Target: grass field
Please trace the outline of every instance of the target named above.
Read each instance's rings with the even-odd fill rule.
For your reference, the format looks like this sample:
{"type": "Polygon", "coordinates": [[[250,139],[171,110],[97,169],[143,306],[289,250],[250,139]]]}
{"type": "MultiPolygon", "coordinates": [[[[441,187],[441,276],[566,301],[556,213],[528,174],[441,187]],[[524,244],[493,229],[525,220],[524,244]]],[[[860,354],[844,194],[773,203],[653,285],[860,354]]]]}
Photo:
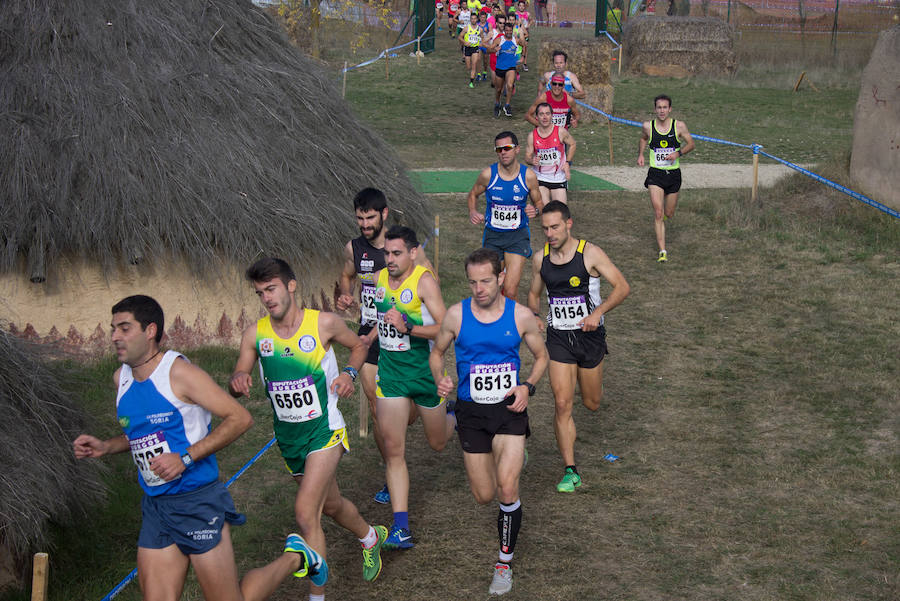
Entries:
{"type": "MultiPolygon", "coordinates": [[[[651,215],[644,193],[572,192],[575,233],[601,244],[630,282],[633,294],[608,317],[610,352],[603,405],[596,414],[577,407],[577,457],[586,484],[570,497],[554,492],[562,471],[552,431],[553,401],[545,378],[531,404],[530,460],[521,480],[524,522],[516,552],[514,599],[894,601],[900,597],[900,442],[897,296],[900,291],[900,230],[891,218],[798,176],[762,193],[762,207],[748,205],[748,191],[685,190],[676,217],[668,226],[670,264],[656,265],[651,215]],[[601,459],[608,452],[622,457],[612,464],[601,459]]],[[[332,579],[328,599],[484,599],[496,553],[496,506],[477,507],[469,493],[456,439],[441,454],[428,450],[418,424],[410,433],[411,518],[418,545],[414,550],[385,554],[385,571],[375,584],[362,583],[357,541],[325,519],[332,579]]],[[[833,158],[847,153],[856,83],[842,80],[794,95],[779,83],[784,75],[776,69],[768,80],[751,72],[731,81],[621,79],[616,84],[616,115],[647,117],[649,100],[660,88],[669,91],[693,132],[765,143],[771,152],[792,160],[818,162],[835,177],[846,178],[846,164],[833,158]]],[[[465,90],[462,67],[439,37],[438,51],[416,68],[414,59],[393,60],[388,82],[381,63],[351,74],[347,94],[354,111],[395,146],[412,168],[478,168],[493,160],[490,141],[496,128],[485,89],[465,90]]],[[[107,460],[110,502],[75,524],[58,527],[51,555],[50,599],[99,600],[133,566],[140,494],[127,456],[107,460]]],[[[250,521],[233,533],[241,572],[272,558],[295,527],[291,510],[295,488],[275,451],[270,451],[232,487],[233,496],[250,521]]],[[[441,281],[448,305],[468,295],[460,262],[480,242],[480,231],[467,223],[462,193],[430,196],[441,221],[441,281]]],[[[389,509],[370,500],[384,479],[372,438],[357,440],[356,399],[342,404],[355,449],[342,461],[338,478],[345,494],[373,522],[390,523],[389,509]]],[[[116,435],[111,359],[80,367],[85,378],[84,395],[98,435],[116,435]]],[[[219,456],[223,477],[229,476],[271,438],[271,412],[258,389],[248,404],[257,426],[219,456]]],[[[223,384],[235,363],[235,348],[194,351],[189,355],[223,384]]],[[[615,127],[616,162],[632,162],[638,141],[633,128],[615,127]]],[[[585,138],[583,162],[607,162],[605,131],[585,138]]],[[[689,160],[727,162],[741,158],[702,144],[689,160]]],[[[305,599],[307,583],[292,581],[280,587],[276,600],[305,599]]],[[[117,599],[139,599],[136,585],[131,585],[117,599]]],[[[196,584],[190,583],[184,599],[200,599],[196,584]]],[[[534,90],[534,68],[521,85],[534,90]]],[[[524,122],[513,120],[516,131],[527,132],[524,122]]]]}

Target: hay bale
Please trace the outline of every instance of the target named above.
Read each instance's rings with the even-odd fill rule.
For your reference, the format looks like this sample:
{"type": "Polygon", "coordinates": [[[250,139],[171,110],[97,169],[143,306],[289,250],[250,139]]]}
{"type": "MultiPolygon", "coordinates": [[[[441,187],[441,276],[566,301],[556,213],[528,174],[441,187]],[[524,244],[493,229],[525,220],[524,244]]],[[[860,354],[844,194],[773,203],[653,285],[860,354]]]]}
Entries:
{"type": "Polygon", "coordinates": [[[585,87],[592,84],[611,84],[611,69],[613,55],[617,56],[617,51],[613,51],[613,44],[606,38],[590,40],[559,39],[543,41],[540,47],[538,60],[539,70],[542,74],[553,69],[552,54],[554,50],[562,50],[568,54],[568,69],[577,75],[581,84],[585,87]]]}
{"type": "Polygon", "coordinates": [[[733,28],[717,18],[640,16],[631,19],[626,23],[623,35],[624,59],[629,73],[650,75],[659,74],[674,77],[696,75],[732,75],[736,71],[737,63],[733,45],[733,28]]]}
{"type": "MultiPolygon", "coordinates": [[[[614,93],[614,87],[609,84],[592,84],[583,86],[587,97],[582,102],[602,110],[608,114],[612,112],[614,93]]],[[[591,123],[595,123],[606,124],[607,118],[600,114],[590,110],[580,106],[581,118],[580,123],[584,124],[591,123]]],[[[577,128],[573,135],[577,136],[577,128]]]]}
{"type": "Polygon", "coordinates": [[[900,210],[900,132],[900,88],[897,84],[900,80],[900,25],[879,33],[878,40],[862,76],[859,94],[855,109],[850,175],[854,183],[862,192],[895,209],[900,210]]]}

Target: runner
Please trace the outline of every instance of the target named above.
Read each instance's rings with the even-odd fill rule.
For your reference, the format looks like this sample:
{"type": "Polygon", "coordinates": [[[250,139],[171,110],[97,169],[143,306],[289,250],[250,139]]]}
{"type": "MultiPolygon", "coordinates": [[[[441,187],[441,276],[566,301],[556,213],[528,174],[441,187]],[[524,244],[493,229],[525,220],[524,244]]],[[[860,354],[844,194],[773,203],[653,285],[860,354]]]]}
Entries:
{"type": "Polygon", "coordinates": [[[529,22],[530,18],[525,0],[519,0],[515,14],[517,22],[523,38],[522,51],[522,62],[524,71],[528,73],[527,57],[529,37],[529,22]]]}
{"type": "Polygon", "coordinates": [[[567,202],[567,184],[571,175],[570,168],[576,149],[576,142],[565,128],[554,124],[551,104],[544,102],[537,105],[537,115],[538,127],[528,134],[525,162],[531,165],[537,177],[543,205],[552,200],[567,202]]]}
{"type": "Polygon", "coordinates": [[[680,168],[680,158],[695,148],[694,142],[684,122],[669,118],[672,106],[671,99],[665,95],[659,95],[653,100],[657,119],[643,122],[637,164],[642,167],[645,165],[644,152],[649,143],[650,150],[650,166],[644,184],[649,191],[652,207],[654,211],[654,226],[659,249],[657,261],[662,263],[668,261],[665,239],[665,220],[674,217],[682,180],[680,168]]]}
{"type": "Polygon", "coordinates": [[[598,410],[602,394],[603,360],[607,352],[604,316],[628,296],[630,288],[624,277],[600,247],[571,236],[572,221],[568,205],[553,200],[545,206],[541,218],[542,228],[548,240],[542,253],[536,254],[533,263],[533,278],[528,297],[529,308],[539,317],[541,289],[546,288],[549,302],[547,344],[550,358],[549,375],[555,401],[555,433],[565,469],[563,477],[557,486],[558,492],[572,492],[583,483],[577,469],[574,450],[576,431],[572,413],[576,379],[580,388],[583,404],[592,411],[598,410]],[[601,276],[614,287],[605,302],[600,298],[599,289],[601,276]]]}
{"type": "Polygon", "coordinates": [[[506,101],[502,112],[508,117],[512,117],[511,106],[511,101],[515,92],[516,70],[520,55],[520,45],[514,36],[514,25],[510,22],[512,17],[508,15],[503,27],[503,37],[495,38],[489,51],[497,53],[495,72],[496,77],[494,81],[495,97],[494,116],[499,117],[501,109],[501,95],[505,89],[506,95],[506,101]]]}
{"type": "Polygon", "coordinates": [[[551,90],[551,79],[554,74],[558,74],[564,76],[564,90],[576,99],[583,99],[587,96],[576,75],[567,69],[567,54],[561,50],[554,50],[552,54],[553,70],[545,72],[540,79],[538,91],[542,92],[547,90],[551,90]]]}
{"type": "Polygon", "coordinates": [[[76,459],[93,458],[130,451],[138,470],[138,482],[144,491],[137,555],[138,578],[144,599],[180,599],[189,567],[193,566],[205,600],[259,600],[269,597],[289,574],[324,582],[329,574],[326,562],[297,534],[289,534],[282,556],[266,566],[249,571],[239,584],[230,533],[231,524],[242,525],[247,518],[237,512],[230,494],[220,480],[214,453],[231,443],[251,427],[253,420],[248,412],[222,390],[207,373],[175,351],[162,351],[159,346],[164,330],[164,316],[161,306],[151,297],[138,295],[123,299],[112,307],[111,340],[121,365],[115,372],[117,418],[125,434],[104,441],[84,433],[74,440],[73,449],[76,459]],[[222,420],[210,430],[211,414],[222,420]]]}
{"type": "MultiPolygon", "coordinates": [[[[374,303],[375,285],[375,273],[385,267],[384,252],[385,224],[389,211],[386,198],[382,191],[374,188],[365,188],[356,195],[353,202],[355,214],[361,235],[347,243],[344,252],[345,263],[339,281],[340,294],[336,302],[338,311],[346,311],[355,303],[354,290],[357,279],[360,285],[358,300],[360,308],[360,326],[358,332],[359,336],[366,336],[377,324],[377,314],[374,303]]],[[[361,384],[369,403],[370,412],[373,417],[373,436],[381,456],[385,456],[384,445],[376,417],[376,375],[379,352],[377,337],[369,347],[366,360],[359,372],[361,384]]],[[[387,484],[373,496],[375,501],[382,504],[390,503],[387,484]]],[[[434,269],[423,251],[417,254],[417,263],[430,270],[434,269]]],[[[415,405],[411,404],[410,424],[415,421],[417,414],[415,405]]]]}
{"type": "Polygon", "coordinates": [[[488,69],[490,61],[488,47],[498,33],[488,21],[490,16],[489,13],[483,10],[478,13],[478,26],[481,37],[479,48],[478,48],[482,63],[481,69],[476,76],[476,82],[488,80],[488,69]]]}
{"type": "MultiPolygon", "coordinates": [[[[375,581],[381,570],[380,549],[388,534],[384,526],[370,526],[362,517],[354,504],[341,495],[336,479],[336,471],[341,457],[349,448],[344,420],[337,404],[339,396],[346,397],[353,393],[355,380],[368,352],[366,346],[335,314],[300,308],[295,299],[297,283],[293,270],[285,261],[275,258],[262,258],[249,267],[246,274],[268,314],[244,330],[237,362],[229,384],[230,393],[235,397],[250,396],[253,369],[258,363],[261,379],[273,408],[273,427],[284,462],[298,486],[294,509],[301,533],[323,558],[326,554],[326,543],[321,521],[323,512],[359,539],[363,549],[363,576],[366,581],[375,581]],[[348,365],[339,373],[333,347],[335,343],[350,349],[348,365]]],[[[313,601],[324,599],[324,583],[313,580],[309,597],[313,601]]]]}
{"type": "Polygon", "coordinates": [[[504,131],[495,136],[495,148],[499,161],[481,171],[467,198],[470,221],[473,225],[485,224],[482,246],[500,252],[506,271],[502,294],[516,301],[518,293],[518,287],[525,261],[532,253],[530,237],[529,218],[538,215],[541,202],[537,179],[533,171],[518,161],[519,147],[517,137],[511,131],[504,131]],[[485,194],[486,206],[483,214],[476,210],[477,199],[481,194],[485,194]]]}
{"type": "Polygon", "coordinates": [[[470,22],[462,31],[459,35],[459,41],[463,46],[466,68],[470,80],[468,84],[468,88],[475,88],[474,84],[478,65],[480,58],[480,54],[479,47],[482,42],[483,30],[479,26],[478,22],[470,22]]]}
{"type": "Polygon", "coordinates": [[[464,50],[465,46],[460,38],[462,34],[471,23],[472,10],[468,6],[468,0],[460,0],[459,10],[456,18],[457,22],[457,26],[454,34],[460,43],[461,61],[462,63],[467,64],[464,50]]]}
{"type": "Polygon", "coordinates": [[[456,33],[458,25],[459,0],[448,0],[448,27],[449,37],[452,38],[456,37],[457,33],[456,33]]]}
{"type": "Polygon", "coordinates": [[[580,111],[573,96],[564,90],[564,76],[554,73],[551,77],[550,89],[539,91],[538,96],[526,113],[526,120],[537,127],[539,123],[536,116],[537,107],[541,103],[548,103],[552,110],[552,124],[568,129],[577,127],[580,116],[580,111]]]}
{"type": "Polygon", "coordinates": [[[496,499],[499,503],[498,522],[499,554],[488,593],[500,595],[510,591],[512,586],[512,570],[510,566],[522,520],[522,506],[519,494],[519,478],[525,458],[525,440],[529,433],[527,410],[528,401],[548,364],[547,351],[535,321],[527,309],[500,294],[504,277],[497,252],[487,249],[478,249],[465,260],[465,269],[472,296],[453,306],[447,312],[429,359],[432,373],[438,383],[438,393],[447,397],[455,386],[450,376],[444,376],[444,354],[454,340],[458,385],[456,409],[460,442],[463,450],[465,467],[472,492],[478,504],[487,504],[496,499]],[[523,339],[534,357],[531,372],[525,380],[521,380],[519,348],[523,339]]]}
{"type": "MultiPolygon", "coordinates": [[[[444,3],[440,0],[435,0],[435,22],[437,26],[437,31],[442,31],[441,22],[443,17],[444,3]]],[[[448,25],[449,28],[449,22],[448,25]]]]}
{"type": "MultiPolygon", "coordinates": [[[[384,246],[386,267],[376,274],[375,306],[378,318],[377,331],[380,347],[377,381],[377,420],[384,440],[386,473],[394,521],[385,544],[387,548],[407,549],[414,545],[408,517],[409,477],[405,454],[406,434],[409,422],[411,400],[417,405],[429,445],[436,451],[443,450],[455,427],[455,416],[447,414],[446,405],[438,394],[427,360],[431,342],[437,335],[445,310],[439,287],[431,271],[415,263],[417,255],[421,252],[415,232],[406,227],[394,226],[386,233],[384,246]]],[[[373,339],[376,334],[373,330],[366,338],[373,339]]]]}
{"type": "MultiPolygon", "coordinates": [[[[503,29],[506,22],[506,15],[501,12],[495,16],[495,27],[489,35],[486,46],[485,51],[489,56],[489,76],[491,79],[491,87],[497,89],[502,87],[504,83],[496,74],[497,53],[496,48],[493,43],[498,40],[503,40],[503,29]]],[[[495,117],[499,116],[499,106],[495,106],[495,117]]]]}

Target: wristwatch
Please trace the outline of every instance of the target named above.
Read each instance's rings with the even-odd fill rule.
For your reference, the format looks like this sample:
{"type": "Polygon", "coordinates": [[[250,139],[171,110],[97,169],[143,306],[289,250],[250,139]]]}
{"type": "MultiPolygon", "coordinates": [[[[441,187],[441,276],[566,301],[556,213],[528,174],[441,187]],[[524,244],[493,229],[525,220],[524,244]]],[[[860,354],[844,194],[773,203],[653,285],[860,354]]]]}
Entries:
{"type": "Polygon", "coordinates": [[[523,384],[525,385],[528,391],[529,398],[530,397],[534,395],[536,391],[536,386],[531,383],[527,381],[526,380],[523,384]]]}
{"type": "Polygon", "coordinates": [[[185,452],[181,454],[181,459],[184,465],[186,470],[192,468],[194,465],[194,461],[189,452],[185,451],[185,452]]]}
{"type": "Polygon", "coordinates": [[[358,371],[354,368],[351,366],[346,366],[342,371],[350,376],[352,381],[355,383],[357,379],[358,375],[358,371]]]}

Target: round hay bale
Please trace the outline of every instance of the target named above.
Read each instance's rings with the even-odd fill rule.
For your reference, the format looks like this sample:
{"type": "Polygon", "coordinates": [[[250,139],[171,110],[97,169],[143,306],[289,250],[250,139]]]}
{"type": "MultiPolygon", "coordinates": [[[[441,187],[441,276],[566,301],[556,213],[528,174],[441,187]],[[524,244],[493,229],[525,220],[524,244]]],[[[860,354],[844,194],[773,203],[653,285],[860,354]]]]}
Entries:
{"type": "Polygon", "coordinates": [[[880,33],[869,62],[862,75],[860,90],[855,109],[850,175],[856,186],[864,193],[892,208],[900,210],[900,88],[897,84],[900,80],[900,26],[896,26],[880,33]]]}
{"type": "Polygon", "coordinates": [[[717,18],[639,16],[628,20],[623,33],[624,59],[629,73],[636,74],[684,77],[695,75],[732,75],[736,71],[737,63],[733,45],[733,28],[717,18]]]}
{"type": "MultiPolygon", "coordinates": [[[[591,84],[589,85],[583,85],[586,95],[583,102],[597,108],[602,110],[608,114],[612,113],[614,94],[614,87],[609,84],[591,84]]],[[[595,123],[606,124],[607,118],[596,112],[582,106],[579,107],[581,114],[580,124],[595,123]]],[[[577,128],[572,134],[578,136],[577,128]]]]}
{"type": "Polygon", "coordinates": [[[559,39],[542,41],[539,52],[538,62],[540,73],[544,73],[553,69],[552,58],[552,53],[557,50],[563,50],[568,56],[568,69],[577,75],[581,84],[585,87],[594,84],[610,84],[612,59],[614,55],[613,45],[606,37],[592,40],[559,39]]]}

